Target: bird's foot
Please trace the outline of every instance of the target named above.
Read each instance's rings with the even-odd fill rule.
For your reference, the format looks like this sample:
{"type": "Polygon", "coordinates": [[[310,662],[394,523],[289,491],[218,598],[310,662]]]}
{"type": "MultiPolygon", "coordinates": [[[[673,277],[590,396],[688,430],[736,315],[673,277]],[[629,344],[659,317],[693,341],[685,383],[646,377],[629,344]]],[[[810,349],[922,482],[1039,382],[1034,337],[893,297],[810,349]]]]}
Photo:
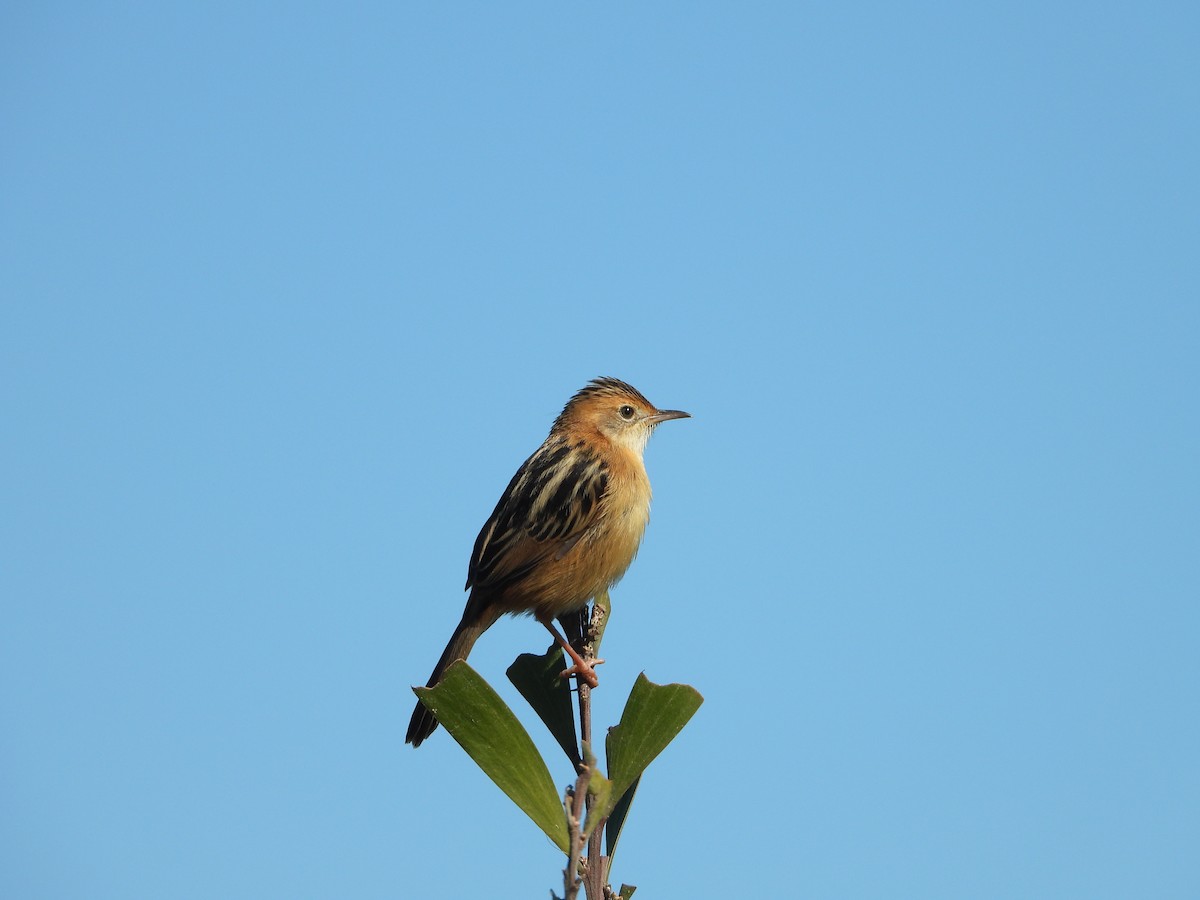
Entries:
{"type": "Polygon", "coordinates": [[[574,676],[580,679],[591,688],[596,688],[598,685],[598,678],[593,667],[604,663],[604,659],[594,659],[590,663],[586,662],[581,659],[577,659],[576,664],[560,673],[560,677],[565,679],[574,676]]]}

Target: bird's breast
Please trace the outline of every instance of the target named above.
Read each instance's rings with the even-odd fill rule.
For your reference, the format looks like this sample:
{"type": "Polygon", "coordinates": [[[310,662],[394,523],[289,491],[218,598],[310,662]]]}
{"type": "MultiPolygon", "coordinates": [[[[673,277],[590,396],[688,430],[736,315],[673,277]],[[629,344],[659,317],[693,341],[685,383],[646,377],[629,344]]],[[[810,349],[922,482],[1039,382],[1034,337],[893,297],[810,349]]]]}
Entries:
{"type": "Polygon", "coordinates": [[[593,579],[597,591],[604,590],[620,579],[636,555],[649,519],[651,495],[649,483],[643,473],[635,471],[616,483],[597,522],[596,533],[590,542],[590,554],[595,564],[593,579]]]}

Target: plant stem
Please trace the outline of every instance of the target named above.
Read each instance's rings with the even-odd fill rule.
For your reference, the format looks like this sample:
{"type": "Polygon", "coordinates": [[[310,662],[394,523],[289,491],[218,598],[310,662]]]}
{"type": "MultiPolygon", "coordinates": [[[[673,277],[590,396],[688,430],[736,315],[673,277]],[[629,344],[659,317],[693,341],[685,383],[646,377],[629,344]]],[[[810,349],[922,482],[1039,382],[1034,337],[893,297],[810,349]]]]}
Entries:
{"type": "MultiPolygon", "coordinates": [[[[569,834],[572,850],[564,876],[568,900],[576,898],[581,883],[589,900],[603,900],[612,893],[606,889],[607,859],[602,853],[602,839],[605,821],[597,822],[587,840],[587,858],[582,877],[577,875],[581,862],[580,857],[583,848],[580,835],[585,808],[590,809],[591,801],[586,792],[591,774],[590,766],[595,764],[592,747],[592,723],[591,688],[577,676],[576,681],[579,714],[581,753],[580,775],[571,798],[574,803],[568,807],[569,834]]],[[[560,617],[559,621],[568,639],[584,660],[590,663],[597,658],[598,643],[603,634],[609,608],[606,603],[595,603],[577,614],[560,617]]]]}
{"type": "MultiPolygon", "coordinates": [[[[602,854],[601,843],[605,822],[596,822],[588,839],[587,865],[583,877],[584,887],[588,900],[603,900],[605,893],[607,860],[602,854]]],[[[597,658],[597,644],[605,626],[606,610],[594,603],[590,609],[590,614],[583,632],[582,656],[589,662],[597,658]]],[[[577,677],[578,699],[580,713],[581,741],[586,748],[593,748],[592,733],[590,687],[577,677]]],[[[586,803],[590,810],[591,802],[590,796],[586,803]]]]}
{"type": "Polygon", "coordinates": [[[584,818],[584,805],[591,776],[591,768],[585,763],[581,763],[579,775],[573,789],[569,790],[564,805],[567,813],[569,845],[571,849],[567,866],[564,870],[564,900],[576,900],[582,880],[579,876],[580,856],[583,844],[581,834],[584,818]]]}

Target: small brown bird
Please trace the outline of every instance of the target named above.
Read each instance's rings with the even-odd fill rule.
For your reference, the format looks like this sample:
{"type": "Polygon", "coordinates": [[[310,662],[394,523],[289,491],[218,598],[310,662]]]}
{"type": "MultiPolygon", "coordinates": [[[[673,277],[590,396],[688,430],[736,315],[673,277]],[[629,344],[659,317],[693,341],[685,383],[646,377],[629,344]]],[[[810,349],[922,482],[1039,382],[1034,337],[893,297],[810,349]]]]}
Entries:
{"type": "MultiPolygon", "coordinates": [[[[504,614],[532,614],[554,637],[575,663],[562,676],[577,675],[593,687],[598,683],[594,672],[552,625],[556,617],[578,610],[621,578],[636,554],[649,517],[651,489],[643,461],[643,451],[654,427],[665,420],[690,417],[680,410],[658,410],[635,388],[614,378],[598,378],[576,393],[560,413],[543,443],[517,471],[478,536],[470,560],[466,585],[471,591],[462,617],[427,683],[435,686],[451,662],[466,658],[480,635],[504,614]]],[[[419,701],[409,723],[405,742],[418,746],[438,727],[436,717],[419,701]]]]}

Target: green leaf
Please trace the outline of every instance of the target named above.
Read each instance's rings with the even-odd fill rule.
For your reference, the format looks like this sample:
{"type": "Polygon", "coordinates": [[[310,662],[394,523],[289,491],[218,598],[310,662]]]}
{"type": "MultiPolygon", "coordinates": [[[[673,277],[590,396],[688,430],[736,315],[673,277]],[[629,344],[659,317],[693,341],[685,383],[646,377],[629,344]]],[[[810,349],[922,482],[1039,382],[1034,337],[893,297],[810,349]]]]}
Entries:
{"type": "Polygon", "coordinates": [[[622,900],[630,900],[636,890],[636,886],[622,884],[618,896],[622,900]]]}
{"type": "Polygon", "coordinates": [[[563,749],[574,766],[578,767],[580,761],[577,743],[570,680],[561,678],[560,674],[566,667],[562,650],[555,644],[543,655],[521,654],[505,672],[509,679],[534,710],[563,749]]]}
{"type": "Polygon", "coordinates": [[[623,826],[640,781],[640,775],[616,802],[609,816],[605,830],[606,844],[606,854],[610,860],[615,856],[615,852],[623,826]]]}
{"type": "Polygon", "coordinates": [[[640,776],[645,769],[678,734],[703,702],[702,696],[692,687],[680,684],[658,685],[649,681],[643,673],[638,677],[628,699],[619,724],[609,731],[607,743],[608,774],[613,783],[613,802],[621,798],[640,776]]]}
{"type": "Polygon", "coordinates": [[[413,688],[418,697],[491,780],[530,817],[564,853],[569,853],[568,836],[563,808],[550,773],[528,734],[494,689],[463,660],[452,663],[437,686],[413,688]]]}

